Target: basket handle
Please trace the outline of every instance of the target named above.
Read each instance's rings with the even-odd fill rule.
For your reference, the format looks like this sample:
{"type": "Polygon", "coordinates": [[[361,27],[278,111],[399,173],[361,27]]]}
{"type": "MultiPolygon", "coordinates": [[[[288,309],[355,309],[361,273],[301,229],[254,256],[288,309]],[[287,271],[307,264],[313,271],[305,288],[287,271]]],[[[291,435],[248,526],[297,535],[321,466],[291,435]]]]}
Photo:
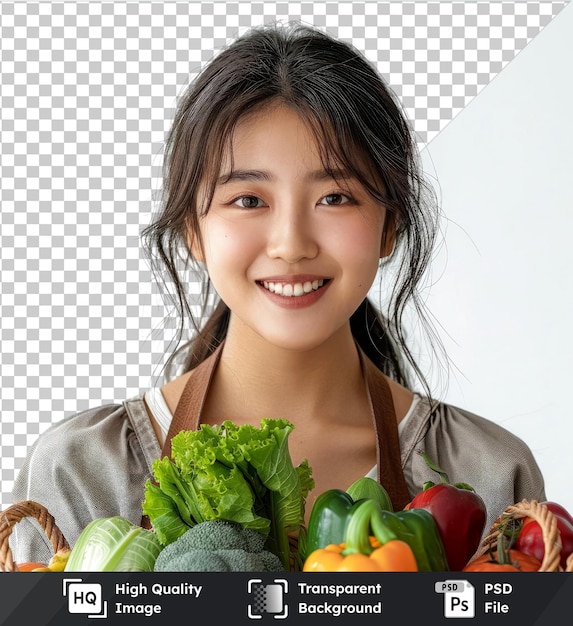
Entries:
{"type": "Polygon", "coordinates": [[[36,519],[50,541],[54,554],[63,549],[69,549],[69,545],[63,534],[55,523],[55,519],[44,506],[34,501],[29,500],[20,502],[10,506],[0,513],[0,571],[17,571],[17,567],[13,560],[13,556],[9,544],[9,538],[12,532],[13,526],[26,517],[32,517],[36,519]]]}
{"type": "Polygon", "coordinates": [[[509,518],[518,519],[529,517],[540,524],[545,548],[544,556],[538,572],[554,572],[560,570],[560,553],[562,548],[560,532],[557,526],[557,520],[554,514],[544,505],[535,500],[522,500],[521,502],[508,506],[493,524],[487,536],[483,540],[480,548],[472,560],[484,554],[496,543],[499,532],[499,526],[509,518]]]}

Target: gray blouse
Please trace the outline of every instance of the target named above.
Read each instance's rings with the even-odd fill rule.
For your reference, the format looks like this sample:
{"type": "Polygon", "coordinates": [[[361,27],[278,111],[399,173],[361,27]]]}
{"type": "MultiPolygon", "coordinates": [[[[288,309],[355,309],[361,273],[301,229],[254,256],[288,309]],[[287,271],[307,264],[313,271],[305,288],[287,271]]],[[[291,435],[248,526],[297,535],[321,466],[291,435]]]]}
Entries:
{"type": "MultiPolygon", "coordinates": [[[[73,545],[83,528],[94,518],[118,515],[140,524],[145,480],[151,476],[151,464],[160,454],[160,447],[141,396],[119,404],[105,405],[78,413],[57,422],[37,439],[16,479],[13,492],[13,501],[34,500],[47,507],[69,543],[73,545]]],[[[422,397],[413,410],[400,434],[401,460],[406,481],[412,496],[420,491],[425,481],[437,479],[416,451],[422,449],[447,472],[451,481],[470,483],[484,500],[488,509],[487,531],[497,516],[509,505],[524,499],[546,500],[543,478],[529,447],[520,439],[499,425],[461,409],[442,403],[432,408],[428,399],[422,397]]],[[[34,520],[26,519],[16,525],[11,536],[12,553],[16,562],[30,561],[47,562],[53,553],[48,539],[34,520]]]]}

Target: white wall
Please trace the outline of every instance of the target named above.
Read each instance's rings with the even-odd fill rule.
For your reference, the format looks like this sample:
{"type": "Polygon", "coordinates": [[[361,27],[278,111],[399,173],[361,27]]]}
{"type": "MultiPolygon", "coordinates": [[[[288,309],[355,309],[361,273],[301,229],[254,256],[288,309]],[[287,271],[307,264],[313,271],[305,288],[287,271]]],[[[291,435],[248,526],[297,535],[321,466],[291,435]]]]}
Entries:
{"type": "Polygon", "coordinates": [[[423,154],[426,171],[438,180],[445,217],[445,245],[438,256],[428,306],[442,326],[441,337],[458,371],[451,372],[445,399],[500,423],[529,443],[545,476],[548,497],[573,510],[572,473],[573,412],[571,398],[573,371],[573,116],[573,6],[569,5],[431,142],[423,154]]]}

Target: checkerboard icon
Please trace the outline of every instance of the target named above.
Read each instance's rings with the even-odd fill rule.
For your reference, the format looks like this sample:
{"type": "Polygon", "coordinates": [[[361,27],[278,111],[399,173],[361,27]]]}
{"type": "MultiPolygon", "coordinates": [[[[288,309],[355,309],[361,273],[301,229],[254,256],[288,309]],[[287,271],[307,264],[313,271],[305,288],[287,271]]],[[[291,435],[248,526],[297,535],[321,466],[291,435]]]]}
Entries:
{"type": "Polygon", "coordinates": [[[278,579],[271,583],[264,583],[259,579],[250,579],[248,585],[248,590],[251,595],[251,601],[248,607],[248,616],[252,619],[259,619],[266,615],[270,615],[276,618],[284,618],[288,613],[288,607],[285,601],[285,594],[288,590],[288,584],[286,580],[278,579]]]}

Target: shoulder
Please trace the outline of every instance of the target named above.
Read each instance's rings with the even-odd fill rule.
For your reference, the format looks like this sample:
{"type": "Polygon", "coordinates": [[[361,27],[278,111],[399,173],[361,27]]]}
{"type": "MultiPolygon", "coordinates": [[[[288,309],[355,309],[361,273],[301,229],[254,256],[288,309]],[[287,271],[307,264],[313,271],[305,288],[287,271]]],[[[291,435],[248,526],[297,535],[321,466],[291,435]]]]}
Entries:
{"type": "Polygon", "coordinates": [[[509,430],[491,420],[464,409],[441,402],[433,403],[423,397],[406,425],[401,437],[402,460],[406,477],[414,492],[419,491],[425,481],[436,479],[436,474],[428,468],[417,450],[423,449],[435,463],[446,471],[451,481],[469,483],[485,500],[491,522],[507,506],[525,498],[541,500],[545,499],[544,480],[533,453],[528,444],[509,430]]]}
{"type": "Polygon", "coordinates": [[[55,423],[36,439],[29,453],[30,462],[47,461],[56,456],[63,459],[71,468],[76,463],[82,463],[93,455],[106,455],[139,445],[139,440],[146,435],[150,425],[142,399],[138,397],[122,403],[101,405],[70,415],[55,423]]]}
{"type": "Polygon", "coordinates": [[[468,452],[482,448],[496,452],[503,450],[509,453],[530,453],[530,448],[525,442],[509,430],[497,423],[468,410],[442,402],[433,402],[423,397],[419,402],[405,428],[405,438],[413,445],[422,435],[426,441],[435,441],[464,443],[464,449],[468,452]]]}
{"type": "MultiPolygon", "coordinates": [[[[150,472],[150,463],[159,456],[160,450],[141,398],[134,398],[120,404],[109,404],[93,408],[71,415],[57,422],[39,436],[30,449],[14,483],[13,501],[32,500],[44,505],[53,516],[68,541],[73,544],[81,531],[91,519],[119,514],[136,521],[141,517],[142,488],[150,472]]],[[[38,537],[31,524],[17,524],[21,531],[15,534],[28,538],[18,543],[39,546],[46,543],[44,537],[38,537]]]]}
{"type": "MultiPolygon", "coordinates": [[[[58,475],[64,473],[69,474],[71,479],[78,476],[83,477],[88,473],[97,476],[99,472],[105,471],[105,460],[112,460],[117,464],[122,461],[128,463],[132,457],[140,457],[147,466],[160,454],[159,446],[141,397],[135,397],[122,403],[101,405],[69,416],[55,423],[42,434],[37,439],[31,447],[21,473],[31,472],[35,476],[39,475],[42,467],[58,468],[58,475]]],[[[21,485],[21,480],[16,482],[21,485]]]]}

